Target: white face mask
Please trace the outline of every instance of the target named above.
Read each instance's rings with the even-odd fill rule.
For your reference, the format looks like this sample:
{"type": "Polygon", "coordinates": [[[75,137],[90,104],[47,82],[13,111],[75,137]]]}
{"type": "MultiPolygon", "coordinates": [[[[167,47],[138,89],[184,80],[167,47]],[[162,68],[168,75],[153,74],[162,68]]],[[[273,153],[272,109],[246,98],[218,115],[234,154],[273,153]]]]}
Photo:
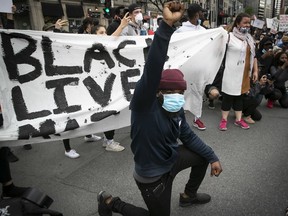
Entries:
{"type": "Polygon", "coordinates": [[[137,24],[141,24],[143,20],[143,16],[142,13],[138,13],[135,17],[135,21],[137,24]]]}

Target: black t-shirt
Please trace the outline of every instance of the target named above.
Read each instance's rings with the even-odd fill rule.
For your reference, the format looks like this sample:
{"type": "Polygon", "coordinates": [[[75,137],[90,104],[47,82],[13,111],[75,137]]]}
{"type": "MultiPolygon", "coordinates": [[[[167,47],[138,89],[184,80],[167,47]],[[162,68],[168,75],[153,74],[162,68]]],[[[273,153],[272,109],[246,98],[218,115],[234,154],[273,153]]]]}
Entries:
{"type": "Polygon", "coordinates": [[[121,21],[119,20],[113,20],[113,22],[108,26],[107,31],[107,35],[111,35],[116,31],[119,26],[121,21]]]}

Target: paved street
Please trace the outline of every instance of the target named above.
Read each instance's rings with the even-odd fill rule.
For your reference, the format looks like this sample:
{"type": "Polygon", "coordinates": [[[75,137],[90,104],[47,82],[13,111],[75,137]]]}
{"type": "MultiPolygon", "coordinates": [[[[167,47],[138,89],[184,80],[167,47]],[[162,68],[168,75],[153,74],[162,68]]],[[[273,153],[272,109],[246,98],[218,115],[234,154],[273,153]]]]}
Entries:
{"type": "MultiPolygon", "coordinates": [[[[234,112],[231,112],[228,124],[228,131],[224,132],[218,130],[218,124],[220,120],[220,103],[216,104],[216,110],[209,110],[205,102],[203,114],[203,119],[207,126],[207,131],[199,131],[193,129],[202,139],[214,149],[221,160],[224,172],[217,178],[209,176],[210,166],[199,191],[208,193],[212,196],[212,200],[209,204],[182,208],[178,206],[179,193],[183,192],[184,186],[189,174],[189,170],[182,171],[175,179],[172,196],[172,216],[279,216],[284,215],[284,210],[288,205],[288,110],[280,108],[279,105],[270,110],[262,103],[259,109],[263,115],[263,119],[246,131],[233,125],[234,112]]],[[[145,206],[132,176],[133,164],[133,157],[129,146],[131,141],[129,136],[130,128],[128,127],[116,131],[115,140],[120,142],[127,149],[121,153],[107,152],[102,146],[102,141],[86,143],[82,137],[71,140],[71,145],[81,156],[77,159],[70,159],[64,156],[64,147],[61,141],[33,145],[33,149],[29,151],[25,150],[21,147],[12,147],[13,151],[21,160],[10,165],[15,184],[21,186],[32,186],[40,189],[53,198],[54,202],[50,208],[61,212],[66,216],[97,216],[97,193],[101,190],[106,190],[124,200],[140,206],[145,206]]],[[[192,123],[192,114],[186,113],[187,119],[192,123]]]]}

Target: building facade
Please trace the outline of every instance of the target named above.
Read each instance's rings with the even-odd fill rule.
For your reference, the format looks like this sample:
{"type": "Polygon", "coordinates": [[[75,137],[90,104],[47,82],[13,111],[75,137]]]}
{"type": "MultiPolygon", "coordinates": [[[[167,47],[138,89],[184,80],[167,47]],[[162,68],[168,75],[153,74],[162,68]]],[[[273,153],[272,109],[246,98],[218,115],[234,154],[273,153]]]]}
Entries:
{"type": "MultiPolygon", "coordinates": [[[[81,24],[82,20],[89,15],[95,19],[99,20],[100,24],[107,25],[109,24],[109,20],[104,17],[103,9],[105,6],[105,0],[12,0],[17,7],[17,12],[15,15],[15,24],[16,28],[23,29],[42,30],[43,25],[51,18],[55,20],[59,18],[66,19],[69,21],[69,25],[65,30],[71,32],[75,32],[81,24]]],[[[284,7],[288,4],[288,0],[186,0],[187,4],[196,3],[198,4],[203,8],[207,10],[207,18],[211,27],[216,27],[220,25],[232,23],[234,17],[241,12],[243,12],[249,7],[253,9],[253,13],[260,19],[270,18],[284,12],[284,7]]],[[[148,16],[156,18],[160,13],[156,7],[147,0],[107,0],[111,2],[111,6],[116,7],[122,5],[126,6],[136,2],[140,3],[148,16]]]]}

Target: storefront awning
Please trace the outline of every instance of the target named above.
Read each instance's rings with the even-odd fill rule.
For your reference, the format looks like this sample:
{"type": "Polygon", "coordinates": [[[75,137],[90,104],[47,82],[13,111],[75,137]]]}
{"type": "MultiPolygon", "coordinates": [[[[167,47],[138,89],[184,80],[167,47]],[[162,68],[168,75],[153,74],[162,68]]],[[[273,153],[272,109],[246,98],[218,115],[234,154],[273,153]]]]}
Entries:
{"type": "Polygon", "coordinates": [[[82,18],[84,17],[84,13],[83,9],[81,5],[70,5],[66,4],[66,9],[67,17],[70,18],[82,18]]]}
{"type": "Polygon", "coordinates": [[[64,15],[62,5],[57,3],[46,3],[42,2],[41,4],[42,8],[42,12],[44,17],[48,16],[49,17],[62,17],[64,15]]]}

